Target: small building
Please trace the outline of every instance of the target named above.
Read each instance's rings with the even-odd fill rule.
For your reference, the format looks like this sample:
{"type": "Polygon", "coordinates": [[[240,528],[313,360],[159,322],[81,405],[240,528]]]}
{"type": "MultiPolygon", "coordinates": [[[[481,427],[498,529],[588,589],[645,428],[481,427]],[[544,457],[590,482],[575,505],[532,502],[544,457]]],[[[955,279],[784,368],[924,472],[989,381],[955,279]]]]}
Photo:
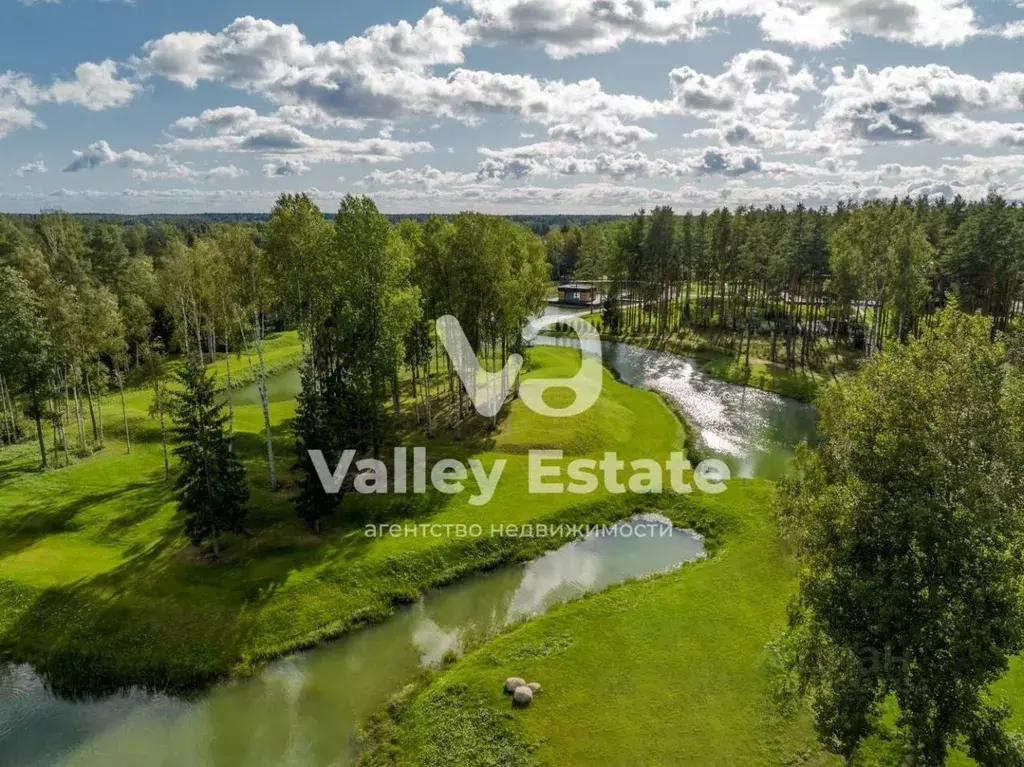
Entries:
{"type": "Polygon", "coordinates": [[[557,302],[561,304],[584,306],[590,307],[600,304],[600,298],[596,286],[588,283],[567,283],[557,287],[558,297],[557,302]]]}

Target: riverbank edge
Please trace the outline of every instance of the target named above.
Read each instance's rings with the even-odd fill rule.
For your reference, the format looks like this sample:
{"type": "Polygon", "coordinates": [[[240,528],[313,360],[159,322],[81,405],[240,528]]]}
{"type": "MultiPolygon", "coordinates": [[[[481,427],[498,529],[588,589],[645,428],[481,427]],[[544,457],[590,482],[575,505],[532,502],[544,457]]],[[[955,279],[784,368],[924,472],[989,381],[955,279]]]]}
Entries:
{"type": "MultiPolygon", "coordinates": [[[[555,605],[540,616],[534,616],[517,621],[504,627],[485,642],[460,657],[446,656],[439,668],[425,669],[411,679],[379,709],[360,725],[357,732],[359,752],[358,767],[400,767],[402,754],[396,748],[398,734],[402,727],[404,718],[415,699],[440,680],[450,668],[486,650],[493,642],[520,629],[537,618],[557,618],[558,612],[580,603],[633,587],[640,583],[678,575],[689,567],[712,559],[728,541],[730,529],[726,518],[717,515],[699,522],[685,521],[682,516],[677,517],[660,510],[677,528],[694,532],[704,537],[704,556],[682,563],[678,568],[629,579],[596,592],[589,592],[555,605]]],[[[507,746],[524,756],[528,756],[536,748],[528,742],[511,717],[495,717],[487,722],[505,740],[507,746]]],[[[523,767],[534,764],[533,760],[521,763],[523,767]]]]}
{"type": "MultiPolygon", "coordinates": [[[[151,647],[141,649],[151,651],[129,658],[120,653],[115,655],[95,647],[68,645],[42,647],[25,645],[2,648],[0,662],[29,665],[42,676],[56,693],[71,700],[104,697],[133,687],[147,692],[187,696],[202,692],[218,682],[253,676],[270,662],[314,648],[391,617],[399,606],[415,602],[424,592],[449,585],[465,577],[510,564],[529,561],[572,540],[568,537],[526,537],[492,536],[466,543],[438,546],[413,556],[387,558],[375,567],[352,575],[360,579],[387,576],[393,588],[379,592],[377,603],[369,602],[328,624],[219,667],[184,665],[169,654],[153,655],[151,647]],[[402,575],[415,579],[418,573],[430,575],[406,582],[402,589],[402,575]]],[[[608,526],[638,513],[667,511],[676,497],[669,495],[608,499],[572,507],[558,514],[531,522],[533,526],[581,525],[608,526]]],[[[696,518],[687,526],[706,535],[705,547],[711,547],[716,535],[715,521],[696,518]]]]}

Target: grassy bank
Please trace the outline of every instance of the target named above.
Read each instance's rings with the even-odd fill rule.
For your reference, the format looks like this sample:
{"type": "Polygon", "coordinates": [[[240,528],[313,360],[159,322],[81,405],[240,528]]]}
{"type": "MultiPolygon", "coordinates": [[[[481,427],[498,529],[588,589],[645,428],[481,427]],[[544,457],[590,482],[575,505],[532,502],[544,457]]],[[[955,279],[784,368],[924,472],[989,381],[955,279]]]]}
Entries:
{"type": "Polygon", "coordinates": [[[816,747],[807,714],[781,715],[772,697],[767,644],[784,625],[786,604],[794,588],[793,570],[766,512],[771,500],[771,485],[758,481],[734,482],[722,496],[694,495],[668,514],[714,518],[719,530],[713,557],[662,577],[631,583],[554,609],[545,616],[516,627],[396,701],[373,724],[364,764],[371,767],[391,765],[458,766],[497,764],[535,765],[838,764],[816,747]],[[514,709],[500,687],[508,675],[541,682],[543,689],[529,709],[514,709]]]}
{"type": "MultiPolygon", "coordinates": [[[[125,451],[117,396],[105,400],[106,448],[65,468],[41,472],[31,444],[0,450],[0,658],[33,663],[62,691],[104,692],[131,682],[174,691],[194,688],[231,673],[246,673],[271,657],[312,644],[388,614],[395,603],[412,599],[420,590],[511,559],[528,558],[564,540],[490,537],[490,524],[609,521],[632,513],[629,503],[598,493],[585,498],[568,494],[527,496],[527,449],[559,448],[569,456],[598,456],[610,449],[624,458],[663,457],[683,443],[682,427],[655,394],[634,390],[606,375],[601,400],[588,412],[569,419],[545,419],[513,401],[495,432],[481,421],[468,424],[458,441],[448,432],[427,443],[410,422],[404,440],[427,446],[430,459],[477,457],[487,466],[500,457],[508,462],[493,501],[481,508],[468,503],[474,484],[458,495],[347,496],[336,521],[321,537],[311,535],[294,513],[288,488],[275,493],[268,486],[260,407],[256,404],[235,407],[235,448],[245,463],[253,496],[246,534],[227,538],[224,561],[214,564],[183,538],[169,480],[164,479],[158,429],[147,413],[151,394],[143,389],[126,392],[133,443],[132,453],[125,451]],[[366,536],[366,524],[481,524],[484,534],[477,538],[366,536]]],[[[282,398],[270,404],[279,468],[287,482],[293,457],[288,423],[294,412],[294,399],[282,398]]],[[[578,353],[567,349],[534,349],[529,375],[568,377],[578,369],[578,353]]],[[[298,353],[295,337],[275,338],[270,366],[283,366],[298,353]]]]}

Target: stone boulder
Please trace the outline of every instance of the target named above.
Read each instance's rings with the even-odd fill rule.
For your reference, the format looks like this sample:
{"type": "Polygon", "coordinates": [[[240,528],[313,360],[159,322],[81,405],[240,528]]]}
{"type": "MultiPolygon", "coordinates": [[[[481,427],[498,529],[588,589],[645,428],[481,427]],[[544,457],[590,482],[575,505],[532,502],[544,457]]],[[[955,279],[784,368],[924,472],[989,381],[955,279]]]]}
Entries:
{"type": "Polygon", "coordinates": [[[529,705],[533,699],[533,691],[529,686],[523,685],[515,689],[513,693],[513,699],[516,704],[523,706],[529,705]]]}
{"type": "Polygon", "coordinates": [[[517,688],[527,685],[524,679],[516,677],[509,677],[506,681],[504,687],[506,694],[513,694],[517,688]]]}
{"type": "Polygon", "coordinates": [[[527,684],[527,685],[534,694],[539,693],[542,689],[542,684],[535,682],[527,684]]]}

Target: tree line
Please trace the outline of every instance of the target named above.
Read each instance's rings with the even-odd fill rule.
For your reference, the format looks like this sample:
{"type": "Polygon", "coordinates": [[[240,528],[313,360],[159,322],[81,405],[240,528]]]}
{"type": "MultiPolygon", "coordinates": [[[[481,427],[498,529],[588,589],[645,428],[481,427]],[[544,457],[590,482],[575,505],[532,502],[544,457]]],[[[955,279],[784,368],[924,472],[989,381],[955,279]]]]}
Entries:
{"type": "Polygon", "coordinates": [[[297,510],[315,531],[341,500],[324,494],[304,447],[319,448],[332,461],[345,449],[376,456],[396,441],[395,426],[402,401],[411,402],[417,424],[430,436],[441,420],[458,430],[471,410],[464,388],[435,340],[432,321],[446,313],[456,317],[479,354],[492,364],[521,348],[520,329],[543,306],[549,279],[542,241],[528,229],[500,217],[469,213],[391,224],[369,198],[346,197],[330,220],[306,195],[282,195],[265,224],[219,224],[200,231],[163,224],[122,226],[51,212],[29,219],[0,218],[0,439],[9,444],[35,434],[42,468],[66,465],[104,446],[104,394],[119,393],[125,450],[132,452],[132,437],[124,389],[144,385],[153,391],[150,414],[160,427],[165,475],[170,476],[169,445],[182,461],[177,488],[192,540],[217,542],[220,532],[241,529],[245,507],[225,499],[245,497],[239,464],[233,454],[234,394],[241,366],[259,391],[269,486],[277,490],[280,472],[272,431],[264,341],[272,330],[297,329],[302,349],[302,391],[293,425],[301,475],[297,510]],[[205,368],[214,362],[223,373],[219,381],[205,368]]]}
{"type": "Polygon", "coordinates": [[[770,344],[770,359],[793,367],[817,364],[821,348],[838,346],[872,355],[889,340],[919,333],[924,322],[955,292],[964,311],[979,311],[993,318],[993,332],[1005,330],[1022,309],[1024,282],[1024,209],[993,194],[983,201],[910,199],[840,204],[833,209],[767,207],[727,209],[678,215],[666,206],[639,212],[627,220],[552,230],[545,239],[549,261],[557,280],[598,281],[603,296],[602,315],[606,332],[664,335],[686,327],[720,332],[730,337],[737,354],[748,354],[751,341],[760,337],[770,344]]]}

